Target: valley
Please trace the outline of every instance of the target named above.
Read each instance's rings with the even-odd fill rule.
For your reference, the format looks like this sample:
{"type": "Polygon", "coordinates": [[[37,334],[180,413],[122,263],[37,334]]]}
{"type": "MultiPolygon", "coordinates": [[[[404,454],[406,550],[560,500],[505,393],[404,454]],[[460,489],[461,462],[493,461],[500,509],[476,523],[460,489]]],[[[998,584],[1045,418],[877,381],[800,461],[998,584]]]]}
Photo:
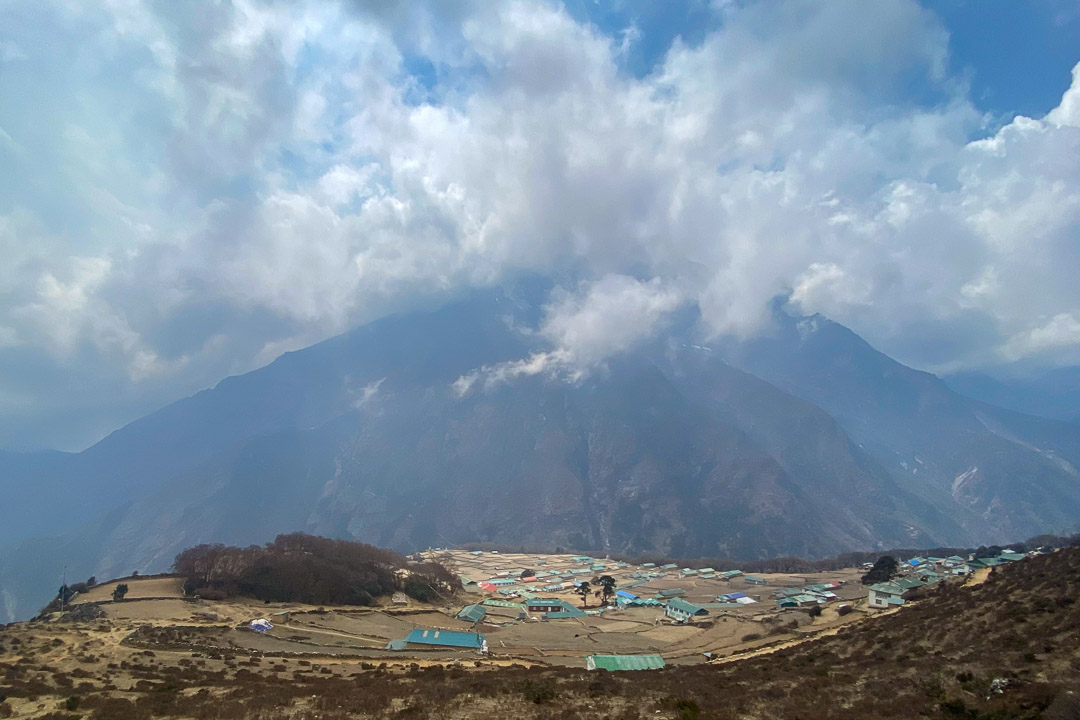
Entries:
{"type": "MultiPolygon", "coordinates": [[[[0,711],[11,717],[104,720],[111,718],[378,717],[420,715],[439,707],[440,717],[475,718],[499,709],[527,718],[595,716],[686,718],[750,717],[769,717],[801,694],[819,692],[812,679],[827,676],[832,691],[801,717],[831,717],[843,707],[847,717],[863,717],[886,702],[894,717],[915,717],[925,706],[986,708],[1002,717],[1029,717],[1018,709],[1072,708],[1080,656],[1075,649],[1080,625],[1075,597],[1080,550],[1069,549],[974,571],[970,577],[944,581],[896,609],[869,608],[859,568],[812,575],[765,575],[763,583],[695,577],[675,568],[632,588],[639,599],[682,588],[678,597],[702,603],[719,588],[732,594],[760,592],[763,601],[722,608],[705,603],[710,612],[682,623],[665,616],[663,606],[610,607],[601,613],[546,620],[521,597],[484,605],[499,594],[476,588],[432,604],[384,597],[375,608],[186,598],[178,577],[123,578],[128,589],[122,600],[111,600],[118,581],[107,582],[73,598],[64,613],[0,628],[0,711]],[[842,583],[821,613],[777,608],[778,589],[842,583]],[[486,650],[408,644],[396,650],[386,646],[423,630],[455,639],[478,631],[486,639],[486,650]],[[638,657],[660,655],[667,669],[622,672],[586,671],[586,658],[638,657]],[[919,702],[889,696],[873,689],[883,682],[918,693],[919,702]],[[459,618],[462,608],[480,606],[488,612],[479,622],[459,618]],[[917,667],[923,680],[905,688],[902,677],[917,667]],[[252,620],[269,619],[265,630],[253,630],[252,620]],[[983,682],[1002,689],[982,697],[983,682]],[[835,610],[845,604],[854,609],[841,617],[835,610]]],[[[461,574],[498,574],[526,563],[556,572],[581,568],[581,557],[438,551],[461,574]]],[[[648,566],[611,567],[622,577],[653,572],[648,566]]],[[[574,604],[571,595],[553,591],[542,596],[574,604]]]]}
{"type": "Polygon", "coordinates": [[[933,375],[906,368],[827,318],[776,316],[773,337],[703,346],[696,339],[697,317],[683,318],[657,337],[572,382],[544,373],[520,375],[511,382],[458,382],[546,351],[540,338],[522,329],[535,320],[536,300],[510,288],[473,293],[436,310],[389,316],[240,375],[131,423],[80,454],[0,455],[0,495],[21,500],[0,505],[0,619],[28,619],[54,591],[65,565],[78,577],[162,572],[180,549],[203,542],[258,543],[289,529],[371,543],[403,552],[468,543],[755,560],[788,555],[819,559],[847,551],[942,545],[972,547],[1048,532],[1070,533],[1080,515],[1080,437],[1074,424],[1014,414],[959,396],[933,375]]]}

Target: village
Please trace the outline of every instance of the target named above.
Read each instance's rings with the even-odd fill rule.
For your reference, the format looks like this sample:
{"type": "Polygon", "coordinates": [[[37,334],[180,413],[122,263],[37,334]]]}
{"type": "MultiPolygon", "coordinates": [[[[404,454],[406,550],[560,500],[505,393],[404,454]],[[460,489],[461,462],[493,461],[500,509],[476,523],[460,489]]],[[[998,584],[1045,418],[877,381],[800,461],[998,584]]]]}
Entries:
{"type": "Polygon", "coordinates": [[[723,662],[788,646],[900,608],[939,582],[977,582],[996,565],[1021,560],[1025,554],[1004,552],[993,558],[914,557],[901,561],[894,577],[887,582],[862,585],[867,566],[807,574],[754,574],[741,571],[630,563],[581,555],[553,555],[434,549],[417,555],[419,560],[437,560],[456,572],[462,588],[449,603],[420,603],[399,592],[378,607],[317,607],[236,599],[217,601],[184,596],[177,577],[126,578],[127,592],[118,600],[115,582],[102,584],[72,599],[71,608],[94,605],[96,616],[135,630],[124,642],[143,642],[162,637],[161,628],[173,644],[179,639],[185,647],[254,654],[306,657],[319,656],[348,662],[504,664],[543,665],[613,670],[650,670],[667,666],[723,662]]]}
{"type": "Polygon", "coordinates": [[[738,569],[690,568],[671,563],[634,565],[586,556],[514,554],[478,551],[444,551],[438,549],[426,552],[425,559],[437,559],[459,571],[463,589],[478,596],[478,602],[465,606],[455,617],[473,623],[473,631],[448,637],[429,632],[420,640],[416,630],[402,647],[456,643],[490,652],[489,639],[498,643],[500,649],[517,651],[518,625],[544,623],[548,651],[543,638],[530,648],[549,661],[573,662],[557,639],[562,633],[553,628],[561,621],[575,620],[587,629],[586,667],[626,670],[659,668],[668,663],[706,662],[822,632],[904,605],[919,589],[942,582],[963,580],[997,565],[1023,559],[1027,555],[1005,551],[992,558],[912,557],[899,564],[895,578],[865,587],[859,580],[872,565],[810,575],[750,574],[738,569]]]}

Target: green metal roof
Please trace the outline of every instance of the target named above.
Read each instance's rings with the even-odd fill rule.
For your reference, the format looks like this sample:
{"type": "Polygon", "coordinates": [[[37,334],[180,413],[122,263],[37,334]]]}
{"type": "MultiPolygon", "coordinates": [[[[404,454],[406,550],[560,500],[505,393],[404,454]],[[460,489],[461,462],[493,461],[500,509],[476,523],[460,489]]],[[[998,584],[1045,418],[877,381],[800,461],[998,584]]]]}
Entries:
{"type": "Polygon", "coordinates": [[[561,610],[545,613],[544,617],[550,619],[562,619],[583,617],[587,614],[579,609],[572,606],[568,606],[561,610]]]}
{"type": "Polygon", "coordinates": [[[665,662],[660,655],[651,654],[649,655],[595,655],[587,656],[586,664],[588,670],[600,669],[610,671],[649,670],[665,668],[665,662]]]}
{"type": "Polygon", "coordinates": [[[905,589],[895,583],[889,582],[871,585],[869,589],[883,594],[900,595],[904,593],[905,589]]]}
{"type": "Polygon", "coordinates": [[[486,606],[497,607],[501,607],[515,609],[523,609],[524,607],[523,603],[518,603],[495,599],[486,599],[481,603],[486,606]]]}
{"type": "Polygon", "coordinates": [[[708,610],[698,605],[686,601],[680,598],[676,597],[667,601],[666,605],[677,610],[693,615],[704,614],[708,614],[708,610]]]}
{"type": "Polygon", "coordinates": [[[456,618],[475,623],[483,620],[486,614],[486,611],[483,606],[475,604],[465,606],[458,614],[456,618]]]}
{"type": "Polygon", "coordinates": [[[567,604],[564,600],[555,598],[533,598],[535,599],[530,599],[527,605],[531,607],[565,607],[567,604]]]}
{"type": "Polygon", "coordinates": [[[674,588],[672,589],[667,589],[661,590],[656,593],[658,597],[665,598],[669,598],[674,597],[685,594],[684,590],[680,588],[674,588]]]}

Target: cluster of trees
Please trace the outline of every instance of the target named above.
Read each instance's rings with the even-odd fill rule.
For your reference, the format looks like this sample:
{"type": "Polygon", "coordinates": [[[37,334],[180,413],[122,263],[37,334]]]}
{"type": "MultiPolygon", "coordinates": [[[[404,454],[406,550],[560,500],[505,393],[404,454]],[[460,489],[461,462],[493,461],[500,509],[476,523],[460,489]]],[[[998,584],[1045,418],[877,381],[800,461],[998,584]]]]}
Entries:
{"type": "Polygon", "coordinates": [[[300,533],[279,536],[266,545],[243,548],[214,544],[204,544],[184,550],[174,559],[173,570],[185,579],[184,589],[187,594],[221,598],[236,596],[252,597],[266,601],[317,604],[369,605],[377,598],[399,590],[420,601],[429,602],[452,592],[456,578],[446,567],[436,562],[420,563],[411,562],[398,553],[362,543],[324,538],[300,533]]]}
{"type": "Polygon", "coordinates": [[[609,575],[595,577],[591,581],[581,581],[573,592],[582,598],[583,603],[583,607],[587,608],[589,595],[593,594],[596,598],[600,599],[602,604],[607,604],[610,599],[616,594],[616,579],[609,575]]]}
{"type": "Polygon", "coordinates": [[[40,610],[37,617],[43,617],[50,613],[58,611],[65,607],[75,595],[85,592],[97,584],[96,577],[93,576],[84,582],[80,582],[69,585],[65,584],[60,586],[56,596],[45,606],[40,610]]]}
{"type": "Polygon", "coordinates": [[[881,556],[874,564],[870,571],[863,575],[861,579],[862,584],[866,585],[870,585],[889,581],[896,573],[898,568],[898,563],[896,559],[891,556],[881,556]]]}

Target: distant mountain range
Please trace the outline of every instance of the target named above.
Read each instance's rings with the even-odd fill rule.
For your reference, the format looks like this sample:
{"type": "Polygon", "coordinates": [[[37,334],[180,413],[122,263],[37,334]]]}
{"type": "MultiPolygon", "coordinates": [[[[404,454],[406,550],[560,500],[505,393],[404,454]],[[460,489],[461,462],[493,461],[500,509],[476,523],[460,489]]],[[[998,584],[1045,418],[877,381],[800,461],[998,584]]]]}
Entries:
{"type": "Polygon", "coordinates": [[[956,373],[942,378],[949,387],[961,394],[987,403],[1019,412],[1038,416],[1075,422],[1080,421],[1080,367],[1071,366],[1052,369],[1019,377],[995,377],[983,372],[956,373]]]}
{"type": "Polygon", "coordinates": [[[787,553],[816,558],[848,550],[903,546],[974,545],[1074,529],[1080,521],[1080,425],[1027,415],[963,396],[935,376],[906,367],[878,352],[849,330],[820,316],[792,318],[777,310],[771,333],[755,339],[702,345],[694,335],[695,317],[682,317],[657,338],[574,383],[535,374],[465,392],[454,381],[485,366],[522,359],[545,347],[536,334],[516,329],[537,322],[539,304],[520,292],[478,292],[438,310],[388,317],[223,382],[128,425],[82,453],[0,454],[0,572],[0,617],[26,618],[54,594],[65,564],[69,579],[165,569],[179,550],[199,542],[255,543],[292,530],[356,539],[401,550],[473,542],[751,559],[787,553]]]}

